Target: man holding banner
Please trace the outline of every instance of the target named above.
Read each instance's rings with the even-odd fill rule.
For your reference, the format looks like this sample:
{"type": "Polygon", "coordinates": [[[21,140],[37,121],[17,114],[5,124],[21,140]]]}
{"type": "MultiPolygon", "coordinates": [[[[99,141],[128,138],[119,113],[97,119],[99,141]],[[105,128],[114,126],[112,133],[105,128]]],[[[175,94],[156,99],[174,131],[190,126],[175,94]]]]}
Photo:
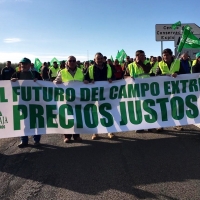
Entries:
{"type": "MultiPolygon", "coordinates": [[[[84,78],[84,75],[81,68],[77,67],[76,60],[77,59],[73,56],[69,56],[66,63],[66,68],[61,70],[58,74],[54,81],[55,83],[60,84],[64,82],[77,81],[83,82],[84,78]]],[[[69,143],[71,140],[72,134],[64,134],[64,141],[65,143],[69,143]]],[[[73,134],[73,136],[74,140],[78,141],[82,141],[82,137],[81,139],[80,134],[73,134]]]]}
{"type": "MultiPolygon", "coordinates": [[[[89,67],[87,72],[85,76],[85,81],[83,82],[87,81],[93,83],[96,81],[109,81],[107,82],[112,83],[112,78],[111,80],[112,75],[112,71],[111,67],[104,62],[104,58],[102,54],[100,53],[96,53],[95,56],[95,63],[89,67]]],[[[112,133],[108,133],[108,137],[111,139],[115,137],[116,136],[112,133]]],[[[93,134],[92,139],[93,140],[98,139],[98,134],[93,134]]]]}
{"type": "MultiPolygon", "coordinates": [[[[167,48],[168,49],[164,49],[162,53],[163,60],[159,62],[158,67],[156,71],[156,75],[168,75],[173,77],[176,78],[178,74],[186,74],[191,72],[189,71],[191,70],[187,69],[187,66],[184,68],[181,63],[180,60],[176,59],[174,59],[173,54],[171,49],[167,48]]],[[[178,130],[182,130],[183,129],[182,126],[175,126],[177,127],[173,127],[178,130]]]]}
{"type": "Polygon", "coordinates": [[[173,58],[173,54],[171,49],[167,48],[168,49],[164,49],[162,53],[163,60],[159,62],[159,63],[158,67],[156,71],[156,75],[169,75],[175,78],[179,74],[185,74],[186,72],[180,62],[181,61],[173,58]]]}
{"type": "MultiPolygon", "coordinates": [[[[20,62],[21,71],[19,71],[13,74],[11,78],[11,81],[16,82],[14,81],[21,80],[34,80],[34,81],[38,80],[42,80],[41,76],[40,75],[37,71],[32,71],[31,68],[31,61],[27,58],[23,58],[20,62]]],[[[28,136],[22,136],[21,138],[21,142],[18,146],[19,148],[23,148],[28,146],[28,136]]],[[[34,141],[34,145],[39,145],[40,143],[40,141],[41,135],[34,135],[33,137],[34,141]]]]}
{"type": "MultiPolygon", "coordinates": [[[[150,64],[145,58],[145,52],[142,50],[137,50],[135,54],[136,58],[134,62],[128,65],[128,69],[131,77],[135,78],[137,77],[146,78],[144,77],[149,77],[150,75],[149,73],[151,69],[151,65],[150,64]]],[[[153,75],[154,77],[154,74],[153,75]]]]}
{"type": "MultiPolygon", "coordinates": [[[[143,50],[137,50],[135,54],[136,57],[134,62],[128,65],[129,72],[131,77],[134,78],[147,78],[151,76],[155,76],[155,75],[151,70],[152,66],[150,65],[149,61],[146,60],[145,53],[143,50]]],[[[148,129],[149,132],[156,132],[159,130],[155,129],[148,129]]],[[[136,133],[140,133],[144,131],[142,130],[136,130],[136,133]]]]}
{"type": "Polygon", "coordinates": [[[189,58],[188,53],[183,53],[181,56],[181,57],[180,61],[183,68],[185,72],[185,74],[187,74],[191,73],[191,64],[189,58]]]}

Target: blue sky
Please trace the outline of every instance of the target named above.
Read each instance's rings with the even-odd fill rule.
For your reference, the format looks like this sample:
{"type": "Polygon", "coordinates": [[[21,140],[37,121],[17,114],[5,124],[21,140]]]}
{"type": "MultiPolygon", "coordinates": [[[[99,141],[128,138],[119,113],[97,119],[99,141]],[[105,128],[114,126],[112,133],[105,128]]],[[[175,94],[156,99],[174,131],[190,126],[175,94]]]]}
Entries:
{"type": "MultiPolygon", "coordinates": [[[[135,51],[139,49],[144,50],[147,56],[153,55],[156,56],[160,55],[161,49],[161,43],[155,41],[155,24],[172,24],[180,20],[183,23],[195,23],[200,26],[199,18],[200,14],[199,8],[200,4],[198,0],[182,1],[178,1],[170,0],[166,1],[160,0],[145,0],[141,1],[131,0],[41,0],[0,0],[0,62],[4,62],[7,60],[14,62],[18,62],[24,57],[29,57],[33,63],[36,56],[43,62],[50,61],[54,56],[60,60],[66,59],[70,55],[74,55],[79,60],[83,61],[88,59],[93,59],[96,52],[100,52],[108,57],[112,56],[115,57],[118,50],[124,49],[129,56],[134,57],[135,51]]],[[[163,42],[164,48],[170,48],[174,50],[174,42],[163,42]]]]}

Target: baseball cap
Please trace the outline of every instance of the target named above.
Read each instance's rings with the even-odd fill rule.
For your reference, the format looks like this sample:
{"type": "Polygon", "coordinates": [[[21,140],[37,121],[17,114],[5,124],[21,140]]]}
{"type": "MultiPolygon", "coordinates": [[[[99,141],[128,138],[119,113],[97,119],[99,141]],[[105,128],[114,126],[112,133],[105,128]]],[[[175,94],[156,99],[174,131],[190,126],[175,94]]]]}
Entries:
{"type": "Polygon", "coordinates": [[[21,59],[20,63],[24,63],[28,64],[31,63],[30,59],[29,59],[25,57],[22,59],[21,59]]]}
{"type": "Polygon", "coordinates": [[[200,57],[200,53],[199,51],[196,55],[196,58],[200,57]]]}

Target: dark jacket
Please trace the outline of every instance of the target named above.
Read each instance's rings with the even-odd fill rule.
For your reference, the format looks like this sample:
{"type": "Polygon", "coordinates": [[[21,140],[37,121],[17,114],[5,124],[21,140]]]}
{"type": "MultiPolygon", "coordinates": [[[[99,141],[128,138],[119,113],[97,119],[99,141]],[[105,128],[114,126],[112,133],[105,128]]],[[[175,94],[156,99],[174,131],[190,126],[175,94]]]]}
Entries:
{"type": "Polygon", "coordinates": [[[129,72],[128,71],[128,65],[132,62],[130,61],[124,63],[122,68],[124,72],[125,77],[126,76],[130,76],[129,72]]]}
{"type": "Polygon", "coordinates": [[[183,66],[183,70],[185,73],[183,74],[187,74],[191,73],[191,65],[189,60],[185,60],[182,59],[180,60],[181,64],[182,68],[183,66]]]}
{"type": "Polygon", "coordinates": [[[192,73],[200,73],[200,62],[197,62],[192,68],[192,73]]]}
{"type": "Polygon", "coordinates": [[[41,75],[44,80],[50,79],[49,75],[49,71],[48,67],[42,67],[41,71],[41,75]]]}
{"type": "Polygon", "coordinates": [[[123,73],[121,65],[114,65],[115,70],[114,73],[115,79],[118,80],[123,78],[123,73]]]}
{"type": "MultiPolygon", "coordinates": [[[[107,64],[105,63],[103,63],[103,67],[104,68],[100,69],[95,65],[97,64],[94,64],[94,81],[105,81],[109,80],[107,78],[107,64]]],[[[88,69],[85,75],[85,80],[88,80],[89,82],[91,81],[89,75],[89,71],[88,69]]]]}
{"type": "Polygon", "coordinates": [[[7,68],[9,67],[4,67],[1,72],[1,79],[4,80],[10,80],[12,76],[15,72],[15,70],[11,67],[7,68]]]}
{"type": "Polygon", "coordinates": [[[12,76],[11,78],[18,78],[18,80],[34,80],[35,78],[39,80],[42,80],[42,78],[38,72],[36,71],[28,71],[24,72],[20,71],[19,72],[15,72],[12,76]]]}

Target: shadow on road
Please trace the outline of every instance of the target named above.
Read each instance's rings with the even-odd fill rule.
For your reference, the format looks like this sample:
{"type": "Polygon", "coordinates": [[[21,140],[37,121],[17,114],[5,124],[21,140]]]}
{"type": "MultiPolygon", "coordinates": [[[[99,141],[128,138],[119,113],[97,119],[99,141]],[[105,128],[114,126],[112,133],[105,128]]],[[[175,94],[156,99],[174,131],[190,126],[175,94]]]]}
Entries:
{"type": "MultiPolygon", "coordinates": [[[[44,144],[40,148],[37,152],[22,153],[14,155],[6,155],[0,154],[0,171],[12,174],[19,177],[36,181],[56,187],[63,188],[84,194],[96,195],[101,192],[111,189],[118,190],[135,196],[139,199],[152,198],[157,199],[156,195],[150,192],[145,191],[136,186],[168,182],[181,182],[190,179],[200,179],[200,151],[199,132],[191,134],[178,134],[168,131],[168,134],[176,137],[146,140],[123,137],[119,137],[115,142],[111,143],[103,141],[97,141],[83,140],[84,146],[77,147],[62,147],[44,144]]],[[[169,197],[165,196],[166,199],[175,199],[169,197]]]]}

